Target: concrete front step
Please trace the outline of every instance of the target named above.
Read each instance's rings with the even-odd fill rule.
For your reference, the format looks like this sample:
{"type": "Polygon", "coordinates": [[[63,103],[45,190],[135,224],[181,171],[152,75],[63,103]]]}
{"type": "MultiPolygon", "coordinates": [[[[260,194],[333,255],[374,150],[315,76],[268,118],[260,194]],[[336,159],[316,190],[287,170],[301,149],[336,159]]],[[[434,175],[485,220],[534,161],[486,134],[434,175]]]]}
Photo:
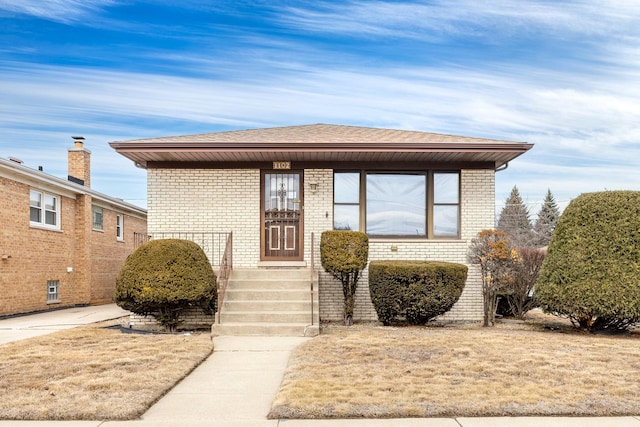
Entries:
{"type": "Polygon", "coordinates": [[[300,324],[288,323],[261,323],[239,322],[230,322],[221,324],[214,324],[212,327],[212,336],[219,336],[229,335],[236,336],[299,336],[312,337],[319,335],[319,327],[317,324],[313,325],[301,323],[300,324]]]}
{"type": "Polygon", "coordinates": [[[240,279],[233,277],[230,281],[228,286],[236,290],[255,289],[257,284],[259,284],[261,289],[270,290],[276,290],[280,289],[287,290],[310,290],[310,285],[309,278],[301,279],[240,279]]]}
{"type": "Polygon", "coordinates": [[[309,298],[302,300],[233,300],[225,299],[222,308],[222,312],[232,311],[258,311],[262,312],[267,311],[304,311],[309,312],[311,309],[311,303],[309,298]]]}
{"type": "Polygon", "coordinates": [[[238,291],[232,288],[227,288],[225,295],[225,301],[287,301],[285,300],[294,301],[308,299],[310,299],[310,290],[288,290],[284,289],[278,290],[248,289],[238,291]]]}
{"type": "Polygon", "coordinates": [[[310,269],[304,269],[293,268],[289,269],[258,269],[246,268],[244,269],[233,269],[232,276],[233,279],[242,280],[286,280],[290,279],[295,280],[309,280],[310,276],[310,269]]]}
{"type": "MultiPolygon", "coordinates": [[[[310,269],[234,269],[228,283],[220,313],[220,324],[212,325],[212,335],[267,335],[290,336],[313,336],[318,334],[318,300],[317,287],[314,293],[313,311],[315,319],[311,319],[310,269]],[[313,328],[308,326],[314,322],[313,328]]],[[[317,284],[317,274],[314,279],[317,284]]]]}
{"type": "Polygon", "coordinates": [[[262,312],[256,311],[224,311],[224,308],[221,312],[221,323],[223,324],[228,322],[237,323],[245,322],[250,323],[303,323],[307,322],[311,323],[311,314],[310,310],[306,311],[266,311],[262,312]]]}

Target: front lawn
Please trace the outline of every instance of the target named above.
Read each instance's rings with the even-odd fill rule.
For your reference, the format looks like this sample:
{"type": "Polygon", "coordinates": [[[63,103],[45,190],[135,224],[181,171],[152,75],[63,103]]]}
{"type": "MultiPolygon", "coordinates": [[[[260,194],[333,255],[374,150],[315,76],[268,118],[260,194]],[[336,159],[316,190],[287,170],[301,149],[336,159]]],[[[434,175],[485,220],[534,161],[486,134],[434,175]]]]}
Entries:
{"type": "Polygon", "coordinates": [[[111,323],[102,323],[58,332],[43,336],[5,344],[0,347],[0,420],[105,420],[138,418],[154,403],[190,372],[212,352],[213,348],[209,333],[195,334],[122,334],[120,330],[104,328],[111,323]]]}
{"type": "Polygon", "coordinates": [[[273,402],[270,418],[431,417],[455,417],[549,415],[600,416],[609,415],[639,415],[640,408],[640,333],[613,336],[595,335],[576,332],[549,317],[532,314],[528,322],[500,321],[495,328],[483,328],[477,325],[452,325],[441,327],[386,327],[371,325],[359,325],[352,327],[329,326],[324,333],[300,346],[293,353],[283,382],[273,402]]]}

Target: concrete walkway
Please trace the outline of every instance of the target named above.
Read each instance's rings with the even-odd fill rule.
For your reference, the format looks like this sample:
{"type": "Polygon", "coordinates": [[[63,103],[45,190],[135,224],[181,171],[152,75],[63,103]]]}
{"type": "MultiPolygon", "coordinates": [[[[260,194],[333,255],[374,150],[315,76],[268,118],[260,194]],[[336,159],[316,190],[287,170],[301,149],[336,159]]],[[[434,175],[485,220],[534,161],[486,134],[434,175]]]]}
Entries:
{"type": "MultiPolygon", "coordinates": [[[[181,426],[266,427],[492,427],[640,427],[640,417],[573,418],[569,417],[465,418],[320,420],[267,420],[266,416],[270,409],[271,402],[280,384],[292,349],[309,338],[268,337],[223,337],[214,338],[214,353],[188,376],[146,412],[140,420],[128,421],[52,421],[38,422],[0,421],[0,426],[37,427],[51,426],[58,427],[158,427],[181,426]]],[[[0,320],[0,343],[17,340],[97,321],[112,319],[128,314],[114,305],[84,307],[0,320]]]]}

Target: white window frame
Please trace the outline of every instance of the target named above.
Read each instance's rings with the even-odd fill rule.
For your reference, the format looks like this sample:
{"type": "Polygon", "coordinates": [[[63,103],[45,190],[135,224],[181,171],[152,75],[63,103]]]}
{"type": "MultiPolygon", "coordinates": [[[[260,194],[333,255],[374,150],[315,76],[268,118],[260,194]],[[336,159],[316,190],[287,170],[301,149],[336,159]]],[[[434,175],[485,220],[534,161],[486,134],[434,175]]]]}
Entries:
{"type": "Polygon", "coordinates": [[[92,229],[95,231],[104,231],[104,208],[101,207],[96,205],[92,205],[92,214],[91,218],[92,222],[92,229]],[[96,223],[96,215],[99,211],[100,217],[100,223],[96,223]]]}
{"type": "Polygon", "coordinates": [[[116,239],[119,241],[124,241],[124,215],[120,214],[116,214],[116,239]]]}
{"type": "Polygon", "coordinates": [[[31,189],[30,192],[30,225],[32,226],[53,229],[59,230],[61,221],[60,216],[60,208],[61,198],[59,196],[39,190],[31,189]],[[33,194],[38,194],[40,198],[40,206],[35,206],[31,204],[33,194]],[[31,213],[33,209],[39,210],[39,221],[33,221],[31,218],[31,213]],[[46,198],[52,198],[54,201],[54,209],[47,209],[46,202],[46,198]],[[47,223],[47,213],[53,213],[55,220],[53,224],[47,223]]]}

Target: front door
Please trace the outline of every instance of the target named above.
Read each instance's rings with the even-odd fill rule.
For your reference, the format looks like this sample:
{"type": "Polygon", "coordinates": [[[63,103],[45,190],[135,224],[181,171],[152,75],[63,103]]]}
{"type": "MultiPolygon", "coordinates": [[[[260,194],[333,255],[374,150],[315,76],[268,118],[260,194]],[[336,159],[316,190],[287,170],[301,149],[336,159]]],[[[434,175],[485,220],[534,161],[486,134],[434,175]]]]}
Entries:
{"type": "Polygon", "coordinates": [[[262,198],[261,205],[263,229],[261,235],[261,244],[262,248],[261,255],[261,260],[302,260],[303,225],[301,212],[303,203],[302,184],[302,172],[291,171],[287,170],[285,174],[275,171],[263,171],[261,178],[262,198]]]}

